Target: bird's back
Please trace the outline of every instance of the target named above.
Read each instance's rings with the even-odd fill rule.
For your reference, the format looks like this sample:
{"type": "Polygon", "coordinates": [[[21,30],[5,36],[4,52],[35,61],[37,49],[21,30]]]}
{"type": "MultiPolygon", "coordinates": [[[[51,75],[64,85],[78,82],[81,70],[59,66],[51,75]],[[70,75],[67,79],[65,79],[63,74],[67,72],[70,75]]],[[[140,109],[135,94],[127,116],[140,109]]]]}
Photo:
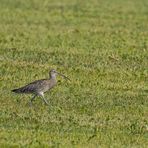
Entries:
{"type": "Polygon", "coordinates": [[[13,92],[18,93],[35,93],[46,92],[47,91],[56,85],[56,81],[51,79],[40,79],[42,80],[37,80],[27,85],[17,89],[12,90],[13,92]]]}

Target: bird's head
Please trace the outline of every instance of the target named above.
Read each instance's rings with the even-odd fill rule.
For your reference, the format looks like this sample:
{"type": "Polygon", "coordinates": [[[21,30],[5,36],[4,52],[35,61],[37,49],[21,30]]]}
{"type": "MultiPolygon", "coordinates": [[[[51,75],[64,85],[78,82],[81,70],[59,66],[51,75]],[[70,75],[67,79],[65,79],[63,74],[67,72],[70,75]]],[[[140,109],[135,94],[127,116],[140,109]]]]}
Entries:
{"type": "Polygon", "coordinates": [[[54,69],[51,69],[49,73],[50,77],[51,78],[55,78],[57,74],[58,75],[59,75],[66,79],[71,80],[69,78],[62,74],[58,72],[54,69]]]}

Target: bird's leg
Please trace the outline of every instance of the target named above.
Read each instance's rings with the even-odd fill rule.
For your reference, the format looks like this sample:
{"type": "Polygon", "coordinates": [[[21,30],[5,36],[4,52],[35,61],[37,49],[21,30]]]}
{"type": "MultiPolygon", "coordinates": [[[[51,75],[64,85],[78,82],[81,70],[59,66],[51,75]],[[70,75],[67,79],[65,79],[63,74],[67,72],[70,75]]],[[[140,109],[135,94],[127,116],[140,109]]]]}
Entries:
{"type": "Polygon", "coordinates": [[[43,95],[42,98],[45,104],[48,105],[49,105],[49,104],[43,95]]]}
{"type": "Polygon", "coordinates": [[[32,106],[32,102],[35,98],[37,95],[35,95],[30,99],[29,104],[31,106],[32,106]]]}
{"type": "Polygon", "coordinates": [[[43,93],[38,94],[40,95],[46,105],[49,105],[48,101],[46,100],[43,93]]]}

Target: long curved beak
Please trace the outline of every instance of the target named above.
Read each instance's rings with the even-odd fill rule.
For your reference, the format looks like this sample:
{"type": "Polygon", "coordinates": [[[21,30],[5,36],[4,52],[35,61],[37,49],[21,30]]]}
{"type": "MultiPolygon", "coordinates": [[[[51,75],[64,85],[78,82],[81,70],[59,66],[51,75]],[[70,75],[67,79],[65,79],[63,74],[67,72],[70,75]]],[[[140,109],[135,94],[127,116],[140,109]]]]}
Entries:
{"type": "Polygon", "coordinates": [[[56,72],[57,74],[70,81],[70,79],[64,75],[58,72],[56,72]]]}

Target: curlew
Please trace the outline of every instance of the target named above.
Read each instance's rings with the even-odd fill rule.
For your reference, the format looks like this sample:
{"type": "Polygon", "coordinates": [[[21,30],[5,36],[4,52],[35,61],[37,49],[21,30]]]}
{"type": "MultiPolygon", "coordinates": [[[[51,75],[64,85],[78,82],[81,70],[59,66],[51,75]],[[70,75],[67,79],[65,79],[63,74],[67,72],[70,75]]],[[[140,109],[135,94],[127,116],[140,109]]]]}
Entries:
{"type": "Polygon", "coordinates": [[[56,80],[56,76],[59,75],[66,79],[70,80],[69,78],[53,69],[49,71],[49,79],[45,79],[37,80],[29,84],[24,86],[17,89],[13,89],[12,92],[19,93],[34,94],[34,96],[30,99],[29,104],[32,105],[32,101],[38,96],[40,96],[44,102],[45,104],[49,105],[49,104],[45,98],[44,95],[44,93],[51,89],[55,86],[57,82],[56,80]]]}

